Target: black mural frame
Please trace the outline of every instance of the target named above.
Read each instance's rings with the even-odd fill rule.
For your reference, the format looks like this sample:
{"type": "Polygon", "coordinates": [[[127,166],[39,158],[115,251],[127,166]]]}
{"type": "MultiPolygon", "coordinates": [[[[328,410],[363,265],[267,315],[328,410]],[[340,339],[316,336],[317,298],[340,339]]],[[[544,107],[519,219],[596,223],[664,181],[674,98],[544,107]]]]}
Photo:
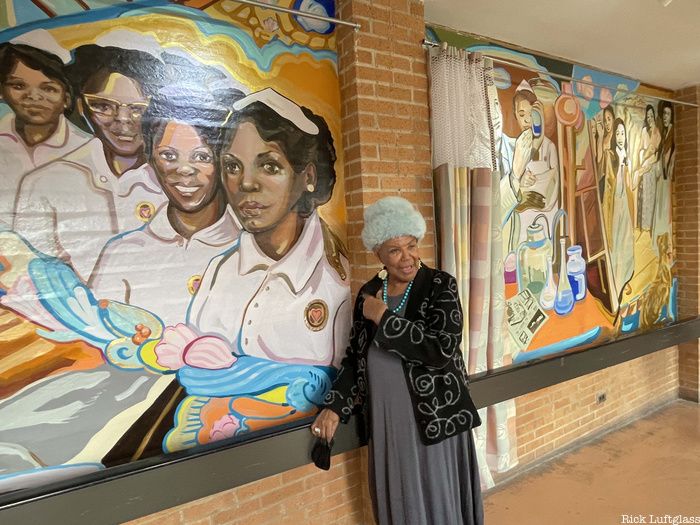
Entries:
{"type": "MultiPolygon", "coordinates": [[[[310,450],[313,440],[308,430],[312,417],[258,434],[252,439],[221,442],[177,453],[150,458],[34,489],[27,489],[0,495],[0,522],[14,525],[55,523],[86,524],[120,523],[176,506],[310,463],[310,450]]],[[[477,407],[485,407],[677,345],[700,338],[700,318],[694,318],[644,333],[632,335],[594,347],[565,352],[549,357],[472,376],[471,393],[477,407]]],[[[363,445],[359,437],[356,418],[349,425],[341,427],[337,433],[334,454],[353,450],[363,445]]]]}

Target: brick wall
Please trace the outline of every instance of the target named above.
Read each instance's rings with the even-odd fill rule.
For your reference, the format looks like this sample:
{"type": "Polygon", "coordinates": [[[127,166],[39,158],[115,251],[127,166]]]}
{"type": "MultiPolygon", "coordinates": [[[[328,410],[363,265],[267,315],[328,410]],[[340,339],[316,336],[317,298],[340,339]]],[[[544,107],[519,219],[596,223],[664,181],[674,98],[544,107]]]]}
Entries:
{"type": "Polygon", "coordinates": [[[338,40],[340,85],[341,89],[346,198],[348,222],[348,241],[352,267],[354,291],[378,270],[378,260],[364,249],[360,238],[363,208],[383,196],[400,194],[418,206],[428,223],[428,232],[422,244],[421,255],[429,266],[435,263],[428,87],[425,52],[420,43],[424,35],[423,4],[414,0],[347,0],[338,2],[339,17],[362,23],[362,30],[356,33],[347,29],[340,30],[338,40]]]}
{"type": "MultiPolygon", "coordinates": [[[[676,145],[677,149],[675,171],[674,197],[673,206],[676,237],[677,268],[679,281],[679,310],[681,318],[694,317],[700,315],[700,267],[699,263],[700,233],[700,173],[699,169],[700,151],[700,141],[698,135],[700,124],[700,111],[696,108],[679,106],[676,112],[676,145]]],[[[679,367],[680,397],[699,402],[700,352],[700,345],[696,342],[679,345],[679,367]]],[[[700,86],[694,86],[676,92],[675,96],[681,100],[696,103],[700,103],[700,86]]]]}
{"type": "MultiPolygon", "coordinates": [[[[338,34],[339,72],[343,103],[342,112],[345,182],[348,217],[348,239],[354,291],[377,270],[377,261],[363,248],[360,237],[363,208],[382,196],[400,194],[419,206],[428,222],[428,231],[421,254],[428,264],[435,264],[433,205],[430,158],[428,87],[424,49],[419,44],[423,36],[423,4],[417,0],[339,0],[339,17],[361,22],[363,31],[356,33],[343,27],[338,34]]],[[[672,348],[518,398],[516,434],[521,467],[543,459],[570,444],[619,425],[677,397],[679,381],[697,394],[697,343],[688,351],[672,348]],[[597,403],[597,394],[606,393],[606,402],[597,403]]],[[[313,523],[358,525],[372,523],[366,480],[366,448],[333,457],[333,467],[327,474],[309,465],[131,522],[131,525],[299,524],[313,523]]],[[[695,191],[695,200],[687,216],[675,217],[678,240],[677,249],[681,279],[681,312],[698,312],[698,292],[697,256],[698,242],[697,114],[677,113],[678,148],[677,193],[695,191]],[[688,224],[694,209],[694,226],[688,224]]],[[[682,95],[698,98],[697,88],[682,95]]]]}
{"type": "Polygon", "coordinates": [[[366,484],[366,448],[334,456],[331,469],[327,472],[319,470],[312,464],[295,469],[230,490],[129,522],[127,525],[246,525],[281,524],[304,525],[313,523],[341,525],[352,525],[372,523],[364,516],[370,509],[366,484]]]}
{"type": "Polygon", "coordinates": [[[518,442],[519,469],[579,440],[600,433],[636,418],[645,413],[678,397],[678,352],[674,347],[529,394],[516,399],[516,431],[518,442]],[[598,394],[606,395],[606,400],[598,404],[598,394]]]}

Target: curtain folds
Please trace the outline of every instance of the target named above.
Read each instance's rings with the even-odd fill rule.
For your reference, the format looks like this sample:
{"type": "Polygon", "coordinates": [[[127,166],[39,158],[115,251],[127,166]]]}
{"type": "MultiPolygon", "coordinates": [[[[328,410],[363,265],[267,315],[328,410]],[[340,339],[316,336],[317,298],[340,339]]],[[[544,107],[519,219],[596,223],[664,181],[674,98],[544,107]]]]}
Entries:
{"type": "MultiPolygon", "coordinates": [[[[491,62],[476,54],[449,47],[430,51],[431,120],[433,143],[434,184],[440,267],[457,277],[466,322],[463,337],[463,349],[470,374],[498,368],[512,361],[503,344],[505,299],[501,229],[501,202],[493,134],[486,89],[494,81],[491,62]]],[[[517,464],[515,429],[515,401],[511,400],[480,410],[483,425],[474,431],[482,485],[485,489],[494,485],[493,474],[506,471],[517,464]]]]}

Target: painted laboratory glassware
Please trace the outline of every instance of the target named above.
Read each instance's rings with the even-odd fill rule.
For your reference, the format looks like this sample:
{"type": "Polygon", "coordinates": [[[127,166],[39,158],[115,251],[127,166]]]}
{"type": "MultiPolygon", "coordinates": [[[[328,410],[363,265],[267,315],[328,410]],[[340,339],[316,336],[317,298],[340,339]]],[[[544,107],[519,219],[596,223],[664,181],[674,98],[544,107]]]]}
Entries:
{"type": "Polygon", "coordinates": [[[576,301],[580,301],[584,299],[586,295],[586,263],[582,256],[582,246],[575,245],[568,248],[566,253],[568,257],[567,268],[567,272],[569,283],[576,301]]]}
{"type": "Polygon", "coordinates": [[[560,315],[565,315],[571,312],[573,309],[575,301],[573,292],[568,278],[565,253],[566,251],[566,238],[562,237],[560,240],[560,262],[558,287],[555,300],[554,307],[555,312],[560,315]]]}
{"type": "Polygon", "coordinates": [[[527,229],[527,238],[518,248],[516,261],[517,269],[518,290],[522,291],[526,289],[530,291],[539,302],[541,294],[547,283],[547,278],[549,274],[548,266],[551,266],[552,254],[551,245],[548,240],[547,235],[541,224],[532,223],[527,229]]]}

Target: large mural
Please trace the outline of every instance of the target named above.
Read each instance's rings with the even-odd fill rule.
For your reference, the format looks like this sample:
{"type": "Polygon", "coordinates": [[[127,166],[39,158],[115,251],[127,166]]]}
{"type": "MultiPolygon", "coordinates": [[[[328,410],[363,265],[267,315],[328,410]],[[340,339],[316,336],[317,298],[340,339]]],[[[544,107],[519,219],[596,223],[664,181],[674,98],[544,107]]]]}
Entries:
{"type": "Polygon", "coordinates": [[[507,338],[504,365],[523,362],[617,338],[638,330],[645,330],[676,320],[677,283],[674,268],[671,198],[675,152],[673,104],[650,96],[654,91],[630,79],[493,45],[437,28],[428,28],[427,37],[434,41],[444,41],[494,58],[494,83],[487,87],[500,185],[503,270],[505,285],[507,338]]]}
{"type": "MultiPolygon", "coordinates": [[[[343,245],[345,218],[340,140],[340,107],[333,25],[325,22],[225,0],[170,2],[163,0],[53,2],[10,0],[0,7],[0,89],[0,160],[4,169],[0,184],[0,492],[35,485],[166,452],[171,452],[228,438],[247,439],[260,431],[312,415],[330,385],[349,337],[350,313],[349,268],[343,245]]],[[[331,0],[281,0],[274,4],[334,16],[331,0]]]]}

